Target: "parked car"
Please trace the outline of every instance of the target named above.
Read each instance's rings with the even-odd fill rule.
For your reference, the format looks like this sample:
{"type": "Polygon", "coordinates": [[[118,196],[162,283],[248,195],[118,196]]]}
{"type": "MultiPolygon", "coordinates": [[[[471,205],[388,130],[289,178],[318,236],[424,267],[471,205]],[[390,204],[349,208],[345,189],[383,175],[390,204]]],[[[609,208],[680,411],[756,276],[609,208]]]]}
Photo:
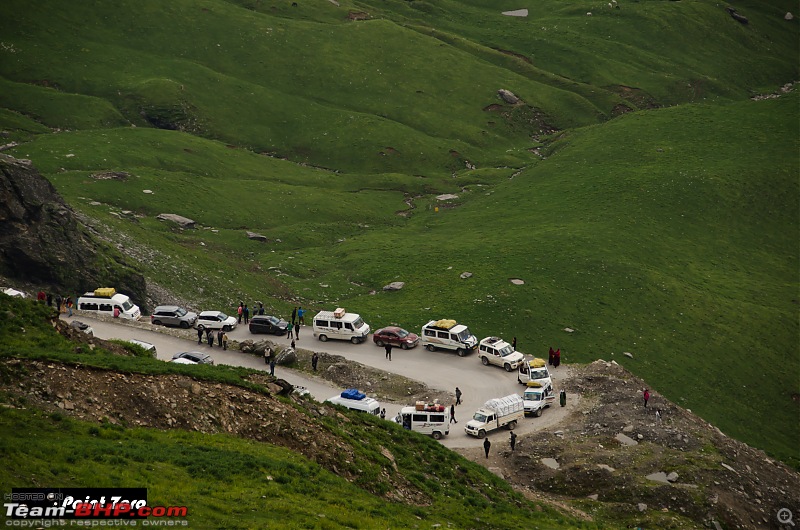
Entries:
{"type": "Polygon", "coordinates": [[[479,358],[484,366],[491,364],[502,367],[508,372],[515,370],[524,362],[524,356],[522,353],[515,351],[512,345],[498,337],[485,337],[479,344],[479,358]]]}
{"type": "Polygon", "coordinates": [[[396,326],[389,326],[376,330],[373,336],[373,341],[377,346],[382,347],[386,344],[390,344],[396,347],[400,347],[405,350],[415,347],[419,342],[419,336],[404,329],[396,326]]]}
{"type": "Polygon", "coordinates": [[[290,324],[287,321],[271,315],[258,315],[251,317],[248,330],[252,333],[263,333],[279,335],[286,335],[290,324]]]}
{"type": "Polygon", "coordinates": [[[194,365],[201,364],[197,362],[187,358],[179,357],[180,358],[175,358],[170,361],[170,362],[178,364],[187,364],[194,365]]]}
{"type": "Polygon", "coordinates": [[[222,312],[218,311],[202,311],[199,315],[195,325],[196,329],[221,329],[225,331],[230,331],[236,327],[237,323],[237,319],[233,316],[229,316],[222,312]]]}
{"type": "Polygon", "coordinates": [[[72,328],[83,332],[90,336],[93,336],[93,329],[89,325],[77,320],[72,320],[69,325],[72,328]]]}
{"type": "Polygon", "coordinates": [[[177,353],[172,357],[173,362],[176,362],[176,359],[186,359],[194,362],[200,364],[208,364],[213,365],[214,361],[212,357],[208,354],[203,352],[194,351],[185,352],[177,353]]]}
{"type": "Polygon", "coordinates": [[[188,311],[181,307],[173,305],[165,305],[156,307],[151,316],[151,323],[155,325],[176,326],[186,329],[193,327],[198,318],[196,313],[188,311]]]}
{"type": "Polygon", "coordinates": [[[128,342],[132,343],[141,347],[148,352],[155,358],[157,354],[156,346],[154,344],[136,339],[128,339],[128,342]]]}

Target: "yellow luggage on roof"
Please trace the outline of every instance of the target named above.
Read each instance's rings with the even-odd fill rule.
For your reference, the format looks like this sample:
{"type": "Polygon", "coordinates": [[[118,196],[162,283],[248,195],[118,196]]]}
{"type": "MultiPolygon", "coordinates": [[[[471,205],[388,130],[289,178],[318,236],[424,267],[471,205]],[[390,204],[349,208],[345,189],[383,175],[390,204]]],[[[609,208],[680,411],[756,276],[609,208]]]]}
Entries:
{"type": "Polygon", "coordinates": [[[105,287],[107,288],[97,288],[94,292],[95,296],[102,297],[111,297],[116,293],[115,288],[109,287],[105,287]]]}
{"type": "Polygon", "coordinates": [[[529,362],[529,366],[533,368],[540,368],[545,366],[546,364],[544,360],[544,359],[539,358],[535,358],[530,361],[529,362]]]}
{"type": "Polygon", "coordinates": [[[445,329],[449,329],[455,326],[458,323],[454,320],[450,319],[441,319],[436,322],[436,327],[445,329]]]}
{"type": "Polygon", "coordinates": [[[541,387],[542,385],[540,382],[531,380],[533,381],[528,381],[527,386],[530,387],[541,387]]]}

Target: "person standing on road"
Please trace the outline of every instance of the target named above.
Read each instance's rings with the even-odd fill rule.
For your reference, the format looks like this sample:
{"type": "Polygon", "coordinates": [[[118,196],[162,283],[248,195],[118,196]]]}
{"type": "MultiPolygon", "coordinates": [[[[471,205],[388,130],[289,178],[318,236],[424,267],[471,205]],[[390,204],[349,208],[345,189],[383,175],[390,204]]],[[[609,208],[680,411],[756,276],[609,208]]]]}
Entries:
{"type": "Polygon", "coordinates": [[[385,419],[386,412],[385,408],[382,408],[380,412],[380,417],[381,419],[385,419]]]}
{"type": "Polygon", "coordinates": [[[223,331],[222,338],[222,342],[223,350],[227,350],[228,342],[229,339],[228,338],[227,333],[223,331]]]}
{"type": "Polygon", "coordinates": [[[512,348],[515,352],[516,350],[517,342],[517,338],[515,337],[513,337],[512,344],[512,348]]]}
{"type": "Polygon", "coordinates": [[[392,350],[393,346],[389,343],[386,343],[384,347],[385,347],[385,358],[391,361],[392,359],[392,350]]]}
{"type": "Polygon", "coordinates": [[[244,322],[245,324],[249,324],[250,310],[247,305],[245,305],[243,310],[244,322]]]}
{"type": "Polygon", "coordinates": [[[453,404],[451,404],[450,411],[450,423],[458,423],[456,419],[455,418],[455,405],[453,404]]]}
{"type": "Polygon", "coordinates": [[[485,457],[488,459],[489,454],[491,445],[491,443],[487,437],[484,441],[483,445],[485,452],[485,457]]]}
{"type": "Polygon", "coordinates": [[[515,450],[515,447],[517,435],[512,431],[510,434],[510,444],[512,452],[515,450]]]}
{"type": "Polygon", "coordinates": [[[295,306],[292,312],[291,317],[291,323],[293,327],[294,325],[296,320],[298,309],[298,308],[299,307],[295,306]]]}
{"type": "Polygon", "coordinates": [[[318,356],[317,352],[314,352],[311,359],[312,366],[312,370],[317,372],[317,366],[319,357],[318,356]]]}
{"type": "Polygon", "coordinates": [[[295,336],[296,340],[299,340],[299,336],[300,326],[299,322],[294,324],[294,328],[295,336]]]}
{"type": "Polygon", "coordinates": [[[213,347],[214,339],[214,337],[213,330],[209,328],[206,332],[207,344],[208,342],[209,347],[213,347]]]}
{"type": "Polygon", "coordinates": [[[292,323],[289,323],[287,327],[287,338],[292,339],[293,327],[292,323]]]}
{"type": "Polygon", "coordinates": [[[298,307],[298,311],[297,314],[299,323],[304,326],[305,324],[304,317],[305,311],[302,307],[298,307]]]}
{"type": "Polygon", "coordinates": [[[240,303],[237,309],[238,317],[238,323],[240,324],[242,323],[244,306],[243,302],[240,302],[240,303]]]}
{"type": "Polygon", "coordinates": [[[565,407],[567,398],[566,393],[564,389],[563,388],[560,392],[560,405],[561,407],[565,407]]]}
{"type": "Polygon", "coordinates": [[[276,363],[275,362],[274,356],[270,356],[269,364],[270,370],[270,375],[273,376],[274,376],[275,366],[276,363]]]}
{"type": "Polygon", "coordinates": [[[649,390],[645,388],[643,392],[644,406],[645,407],[647,407],[648,402],[650,398],[650,394],[649,390]]]}
{"type": "Polygon", "coordinates": [[[73,316],[73,312],[72,310],[73,306],[73,302],[71,297],[67,297],[66,305],[68,313],[68,316],[71,317],[73,316]]]}
{"type": "Polygon", "coordinates": [[[553,364],[554,368],[557,368],[560,364],[560,359],[561,355],[560,348],[554,352],[553,364]]]}
{"type": "Polygon", "coordinates": [[[219,347],[223,347],[223,339],[224,331],[221,329],[217,331],[217,335],[218,345],[219,347]]]}
{"type": "Polygon", "coordinates": [[[202,327],[198,327],[197,330],[198,340],[198,344],[201,344],[203,339],[203,336],[204,332],[202,327]]]}
{"type": "Polygon", "coordinates": [[[549,354],[548,363],[549,365],[553,365],[554,360],[554,356],[555,352],[551,346],[549,349],[549,354]]]}
{"type": "Polygon", "coordinates": [[[459,405],[462,403],[461,400],[462,393],[460,389],[457,386],[455,389],[456,402],[455,405],[459,405]]]}

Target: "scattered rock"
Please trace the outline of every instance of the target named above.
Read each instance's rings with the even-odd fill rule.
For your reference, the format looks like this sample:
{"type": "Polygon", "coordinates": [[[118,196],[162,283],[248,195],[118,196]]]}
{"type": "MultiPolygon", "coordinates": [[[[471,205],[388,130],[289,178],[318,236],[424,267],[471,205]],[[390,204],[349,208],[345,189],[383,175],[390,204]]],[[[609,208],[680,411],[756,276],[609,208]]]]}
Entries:
{"type": "Polygon", "coordinates": [[[634,429],[633,425],[628,424],[628,425],[625,426],[622,431],[625,433],[628,433],[633,431],[634,429]]]}
{"type": "Polygon", "coordinates": [[[263,242],[267,242],[268,238],[264,235],[249,231],[246,231],[246,234],[249,239],[258,241],[263,242]]]}
{"type": "Polygon", "coordinates": [[[394,291],[402,289],[404,287],[405,283],[400,281],[395,281],[397,282],[392,282],[384,286],[383,289],[385,291],[394,291]]]}
{"type": "Polygon", "coordinates": [[[152,190],[146,189],[142,191],[144,192],[142,193],[149,194],[153,194],[154,192],[152,190]]]}
{"type": "Polygon", "coordinates": [[[460,276],[461,279],[465,279],[469,278],[473,276],[473,273],[469,272],[462,272],[460,276]]]}
{"type": "Polygon", "coordinates": [[[623,355],[630,358],[633,358],[633,354],[629,352],[623,352],[623,355]]]}
{"type": "Polygon", "coordinates": [[[103,172],[97,173],[90,175],[90,179],[91,178],[98,180],[117,180],[124,181],[128,179],[131,175],[126,172],[114,172],[110,171],[108,172],[103,172]]]}
{"type": "Polygon", "coordinates": [[[667,476],[665,472],[655,472],[657,473],[652,473],[644,477],[648,480],[661,483],[668,484],[670,483],[667,476]]]}
{"type": "Polygon", "coordinates": [[[611,472],[615,472],[616,471],[615,468],[612,467],[605,464],[597,464],[597,466],[601,469],[611,472]]]}
{"type": "Polygon", "coordinates": [[[596,494],[591,494],[586,497],[589,498],[589,499],[597,501],[599,499],[599,495],[595,493],[596,494]]]}
{"type": "Polygon", "coordinates": [[[637,505],[637,509],[641,512],[645,512],[647,509],[647,504],[643,503],[638,503],[637,505]]]}
{"type": "Polygon", "coordinates": [[[513,279],[510,279],[510,282],[515,285],[523,285],[525,282],[523,280],[515,278],[511,278],[513,279]]]}
{"type": "Polygon", "coordinates": [[[517,9],[519,10],[514,10],[510,11],[502,12],[502,15],[508,16],[519,17],[527,17],[528,15],[528,9],[517,9]]]}
{"type": "Polygon", "coordinates": [[[620,433],[616,435],[615,439],[624,445],[629,446],[633,446],[638,445],[638,441],[634,440],[626,435],[621,433],[620,433]]]}
{"type": "Polygon", "coordinates": [[[501,468],[497,467],[490,466],[489,468],[488,466],[488,470],[496,475],[501,479],[505,479],[505,477],[501,468]]]}
{"type": "Polygon", "coordinates": [[[791,12],[787,12],[784,17],[785,20],[790,21],[788,20],[793,20],[794,17],[792,13],[791,12]]]}
{"type": "Polygon", "coordinates": [[[560,464],[553,458],[542,458],[541,461],[544,465],[554,470],[558,470],[560,466],[560,464]]]}
{"type": "Polygon", "coordinates": [[[195,221],[193,220],[176,214],[162,213],[157,216],[156,218],[163,221],[170,221],[178,224],[181,228],[186,229],[191,229],[195,228],[195,221]]]}
{"type": "Polygon", "coordinates": [[[514,94],[510,91],[505,89],[499,89],[497,93],[502,100],[509,104],[516,105],[522,101],[514,94]]]}
{"type": "Polygon", "coordinates": [[[575,330],[573,328],[567,327],[562,330],[568,333],[573,333],[575,330]]]}
{"type": "Polygon", "coordinates": [[[297,354],[295,349],[290,347],[283,350],[277,355],[276,360],[276,364],[281,365],[291,365],[297,363],[297,354]]]}
{"type": "Polygon", "coordinates": [[[666,477],[669,482],[672,483],[676,482],[680,476],[675,472],[674,471],[669,473],[666,477]]]}
{"type": "Polygon", "coordinates": [[[458,195],[452,194],[443,194],[436,197],[437,200],[442,201],[457,199],[458,199],[458,195]]]}

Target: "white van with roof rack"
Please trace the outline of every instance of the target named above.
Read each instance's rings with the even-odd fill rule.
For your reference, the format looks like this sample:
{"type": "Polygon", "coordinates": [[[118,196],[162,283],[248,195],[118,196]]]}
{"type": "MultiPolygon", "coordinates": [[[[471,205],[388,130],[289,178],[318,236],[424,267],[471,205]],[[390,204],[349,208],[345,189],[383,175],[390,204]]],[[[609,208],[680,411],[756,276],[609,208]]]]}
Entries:
{"type": "Polygon", "coordinates": [[[454,350],[459,356],[463,356],[477,347],[478,341],[476,337],[470,331],[467,326],[458,324],[455,320],[445,319],[439,320],[432,320],[423,326],[420,334],[421,342],[428,351],[434,351],[437,349],[445,349],[454,350]]]}
{"type": "Polygon", "coordinates": [[[370,326],[366,324],[358,314],[352,313],[348,313],[342,308],[338,308],[334,311],[321,311],[313,318],[313,336],[324,342],[329,339],[348,340],[355,344],[365,341],[370,332],[370,326]]]}
{"type": "Polygon", "coordinates": [[[134,304],[128,296],[117,292],[114,288],[99,288],[94,291],[87,292],[78,298],[77,303],[77,309],[86,312],[118,317],[133,320],[137,320],[141,317],[141,312],[138,306],[134,304]]]}

